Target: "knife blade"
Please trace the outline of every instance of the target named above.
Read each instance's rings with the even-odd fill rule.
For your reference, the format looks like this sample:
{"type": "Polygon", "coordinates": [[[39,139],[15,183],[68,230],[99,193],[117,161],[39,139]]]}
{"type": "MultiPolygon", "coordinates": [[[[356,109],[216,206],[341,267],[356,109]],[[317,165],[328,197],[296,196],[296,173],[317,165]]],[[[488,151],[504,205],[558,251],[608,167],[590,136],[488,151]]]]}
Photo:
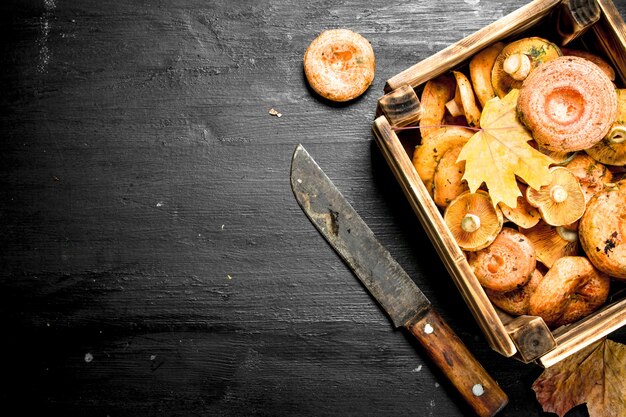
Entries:
{"type": "Polygon", "coordinates": [[[424,348],[425,352],[443,373],[477,415],[483,417],[496,415],[508,402],[508,397],[481,365],[433,307],[427,298],[414,282],[377,239],[371,230],[301,144],[294,151],[291,167],[291,187],[297,201],[310,221],[356,275],[387,314],[395,327],[404,327],[414,335],[424,348]]]}

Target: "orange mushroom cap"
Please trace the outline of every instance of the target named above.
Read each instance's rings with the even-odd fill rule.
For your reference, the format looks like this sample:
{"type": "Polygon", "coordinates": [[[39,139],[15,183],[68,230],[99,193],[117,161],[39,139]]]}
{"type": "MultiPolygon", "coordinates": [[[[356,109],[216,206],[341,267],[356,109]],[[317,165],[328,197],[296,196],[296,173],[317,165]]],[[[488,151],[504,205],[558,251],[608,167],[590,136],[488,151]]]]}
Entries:
{"type": "Polygon", "coordinates": [[[590,260],[596,268],[619,280],[626,281],[626,178],[613,185],[607,187],[601,192],[592,197],[585,212],[579,224],[579,234],[581,245],[590,260]]]}
{"type": "Polygon", "coordinates": [[[479,251],[468,253],[468,261],[481,285],[486,288],[495,291],[504,292],[511,291],[524,285],[528,282],[532,273],[536,268],[536,256],[535,251],[530,242],[523,234],[511,228],[503,227],[501,231],[491,245],[479,251]]]}
{"type": "Polygon", "coordinates": [[[457,161],[458,156],[462,149],[462,146],[457,146],[446,151],[437,164],[433,181],[433,199],[438,206],[444,208],[455,198],[464,192],[470,191],[466,181],[462,180],[465,170],[465,161],[457,161]]]}
{"type": "Polygon", "coordinates": [[[595,268],[587,258],[579,256],[569,256],[558,259],[547,273],[537,287],[530,299],[528,314],[542,317],[548,326],[555,327],[578,319],[596,309],[605,302],[609,292],[610,278],[595,268]],[[580,299],[585,299],[587,305],[583,308],[576,302],[580,299]],[[576,311],[566,312],[573,307],[576,311]]]}
{"type": "Polygon", "coordinates": [[[305,75],[312,89],[321,96],[330,100],[340,102],[349,101],[363,94],[373,81],[375,72],[375,58],[371,43],[361,35],[346,29],[334,29],[324,31],[315,39],[311,43],[305,52],[303,62],[305,75]]]}
{"type": "Polygon", "coordinates": [[[501,309],[510,314],[518,316],[528,314],[530,298],[538,285],[543,279],[543,275],[539,270],[535,269],[531,274],[529,281],[521,287],[511,291],[506,292],[502,292],[485,289],[485,292],[492,303],[501,309]]]}
{"type": "Polygon", "coordinates": [[[517,108],[519,117],[528,128],[539,145],[553,151],[574,151],[589,148],[601,140],[607,134],[617,115],[617,97],[613,83],[599,67],[586,59],[573,56],[563,56],[545,63],[530,74],[521,85],[517,108]]]}
{"type": "Polygon", "coordinates": [[[519,184],[522,195],[517,197],[517,204],[515,208],[511,208],[502,202],[499,202],[498,205],[501,209],[505,218],[523,228],[528,229],[536,225],[541,220],[541,215],[537,208],[529,204],[525,196],[527,186],[524,184],[519,184]]]}

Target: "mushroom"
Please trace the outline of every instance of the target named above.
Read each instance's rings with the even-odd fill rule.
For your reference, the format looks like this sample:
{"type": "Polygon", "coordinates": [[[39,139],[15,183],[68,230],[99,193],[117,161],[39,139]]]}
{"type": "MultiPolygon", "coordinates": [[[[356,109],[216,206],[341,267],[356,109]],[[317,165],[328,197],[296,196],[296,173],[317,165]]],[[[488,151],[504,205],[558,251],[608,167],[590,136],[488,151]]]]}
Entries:
{"type": "Polygon", "coordinates": [[[621,281],[626,281],[626,178],[600,191],[591,199],[579,225],[579,235],[582,248],[593,265],[601,271],[621,281]]]}
{"type": "Polygon", "coordinates": [[[626,165],[626,89],[617,89],[618,109],[616,119],[606,136],[598,143],[585,151],[596,160],[604,164],[611,165],[626,165]]]}
{"type": "Polygon", "coordinates": [[[516,230],[504,226],[493,243],[485,248],[468,254],[468,262],[481,285],[486,288],[494,291],[503,292],[511,291],[524,285],[528,282],[532,273],[536,268],[536,256],[535,251],[529,240],[521,233],[516,230]]]}
{"type": "Polygon", "coordinates": [[[529,229],[522,229],[520,230],[529,240],[535,249],[537,260],[549,268],[553,266],[554,262],[561,257],[577,255],[578,251],[578,232],[563,226],[552,226],[541,220],[537,225],[529,229]]]}
{"type": "Polygon", "coordinates": [[[539,145],[550,150],[564,152],[586,149],[596,144],[607,134],[617,115],[617,97],[613,84],[599,67],[586,59],[572,56],[558,57],[545,63],[525,79],[521,87],[517,105],[518,117],[528,128],[539,145]]]}
{"type": "Polygon", "coordinates": [[[469,64],[469,72],[475,94],[481,106],[484,106],[487,101],[496,96],[491,81],[491,75],[493,66],[498,55],[505,45],[503,42],[498,42],[482,50],[473,56],[469,64]]]}
{"type": "Polygon", "coordinates": [[[503,219],[501,211],[494,207],[489,194],[479,189],[476,193],[465,192],[452,200],[444,212],[444,220],[460,248],[466,251],[476,251],[484,248],[492,243],[502,228],[503,223],[503,219]]]}
{"type": "Polygon", "coordinates": [[[501,309],[510,314],[518,316],[527,314],[528,312],[530,298],[538,285],[543,279],[543,275],[539,270],[535,269],[531,274],[529,281],[521,287],[507,292],[501,292],[485,289],[485,292],[491,302],[501,309]]]}
{"type": "Polygon", "coordinates": [[[541,218],[541,215],[537,209],[529,204],[525,197],[525,193],[527,186],[523,184],[518,184],[523,195],[517,197],[517,204],[515,208],[511,208],[502,202],[497,203],[506,219],[525,229],[529,229],[537,224],[541,218]]]}
{"type": "Polygon", "coordinates": [[[579,183],[577,178],[567,169],[563,167],[550,167],[551,176],[551,180],[550,184],[543,186],[538,190],[528,186],[526,193],[526,197],[531,206],[537,207],[544,221],[550,225],[557,226],[561,226],[571,224],[580,218],[583,214],[585,210],[585,196],[579,183]]]}
{"type": "Polygon", "coordinates": [[[463,145],[473,136],[474,132],[466,128],[455,126],[448,126],[437,129],[422,139],[422,143],[416,147],[412,157],[412,162],[419,176],[422,180],[428,191],[432,194],[432,188],[434,175],[437,164],[446,151],[452,148],[463,145]]]}
{"type": "Polygon", "coordinates": [[[610,281],[609,276],[599,271],[591,264],[587,258],[580,256],[566,256],[556,261],[539,284],[530,298],[528,314],[542,317],[548,326],[555,327],[576,321],[595,310],[603,304],[608,296],[610,281]]]}
{"type": "Polygon", "coordinates": [[[363,94],[373,81],[375,73],[375,58],[373,49],[369,41],[359,34],[346,29],[333,29],[322,32],[308,47],[305,52],[303,62],[305,75],[312,89],[321,96],[332,101],[341,102],[349,101],[363,94]]]}
{"type": "Polygon", "coordinates": [[[612,179],[612,174],[607,168],[607,167],[595,160],[587,154],[578,153],[571,161],[564,166],[575,175],[578,180],[584,194],[586,204],[592,196],[603,189],[606,183],[609,183],[612,179]]]}
{"type": "Polygon", "coordinates": [[[506,58],[503,63],[503,70],[510,76],[514,79],[519,81],[523,81],[529,74],[531,69],[531,61],[528,55],[521,53],[514,53],[506,58]]]}
{"type": "MultiPolygon", "coordinates": [[[[456,89],[459,93],[454,95],[460,98],[461,108],[469,126],[474,127],[480,127],[480,120],[481,112],[476,104],[474,92],[470,81],[464,74],[458,71],[452,71],[457,83],[456,89]]],[[[454,106],[458,107],[458,99],[453,99],[451,105],[454,111],[459,111],[454,106]]]]}
{"type": "Polygon", "coordinates": [[[446,151],[440,159],[435,170],[433,182],[433,199],[438,206],[444,208],[456,197],[464,192],[470,191],[466,181],[462,180],[465,170],[465,161],[456,161],[463,147],[457,146],[446,151]]]}
{"type": "Polygon", "coordinates": [[[420,98],[422,112],[419,124],[421,136],[425,138],[438,129],[442,124],[446,109],[445,104],[454,97],[456,85],[454,77],[448,74],[444,74],[426,82],[420,98]]]}
{"type": "Polygon", "coordinates": [[[520,88],[524,79],[535,69],[541,64],[561,56],[561,52],[559,47],[545,39],[537,37],[528,37],[513,42],[506,45],[498,55],[493,65],[491,78],[493,88],[498,97],[502,98],[510,91],[515,88],[520,88]]]}
{"type": "Polygon", "coordinates": [[[592,62],[602,69],[610,80],[613,81],[615,80],[615,72],[612,66],[605,60],[599,56],[590,52],[583,50],[579,50],[561,47],[561,51],[563,55],[568,56],[577,56],[588,60],[592,62]]]}
{"type": "Polygon", "coordinates": [[[559,326],[574,322],[590,314],[604,304],[608,297],[611,282],[609,276],[596,270],[592,275],[590,280],[576,291],[575,296],[571,298],[561,318],[556,321],[555,326],[559,326]]]}

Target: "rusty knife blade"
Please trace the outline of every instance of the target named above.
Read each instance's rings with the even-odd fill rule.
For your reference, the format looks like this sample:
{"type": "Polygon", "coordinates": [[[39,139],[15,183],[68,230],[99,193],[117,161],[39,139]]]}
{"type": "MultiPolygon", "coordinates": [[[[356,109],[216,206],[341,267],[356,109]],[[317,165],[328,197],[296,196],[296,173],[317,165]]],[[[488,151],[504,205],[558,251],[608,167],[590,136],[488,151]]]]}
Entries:
{"type": "Polygon", "coordinates": [[[425,314],[431,307],[430,302],[409,276],[377,239],[375,235],[309,154],[302,145],[298,145],[294,153],[291,166],[291,186],[297,201],[307,216],[326,240],[349,266],[390,317],[395,327],[403,326],[425,314]]]}

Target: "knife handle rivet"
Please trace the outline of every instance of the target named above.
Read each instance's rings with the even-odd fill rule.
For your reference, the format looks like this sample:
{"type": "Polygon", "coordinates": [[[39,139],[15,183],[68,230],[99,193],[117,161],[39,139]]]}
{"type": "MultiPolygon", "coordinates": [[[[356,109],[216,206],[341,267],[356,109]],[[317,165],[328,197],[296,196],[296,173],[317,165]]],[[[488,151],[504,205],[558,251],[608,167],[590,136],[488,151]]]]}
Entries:
{"type": "Polygon", "coordinates": [[[433,333],[434,329],[431,324],[427,323],[426,323],[424,327],[424,331],[426,334],[430,334],[433,333]]]}
{"type": "Polygon", "coordinates": [[[479,384],[475,384],[472,388],[472,393],[477,397],[479,397],[483,395],[484,393],[484,389],[482,385],[478,383],[479,384]]]}

